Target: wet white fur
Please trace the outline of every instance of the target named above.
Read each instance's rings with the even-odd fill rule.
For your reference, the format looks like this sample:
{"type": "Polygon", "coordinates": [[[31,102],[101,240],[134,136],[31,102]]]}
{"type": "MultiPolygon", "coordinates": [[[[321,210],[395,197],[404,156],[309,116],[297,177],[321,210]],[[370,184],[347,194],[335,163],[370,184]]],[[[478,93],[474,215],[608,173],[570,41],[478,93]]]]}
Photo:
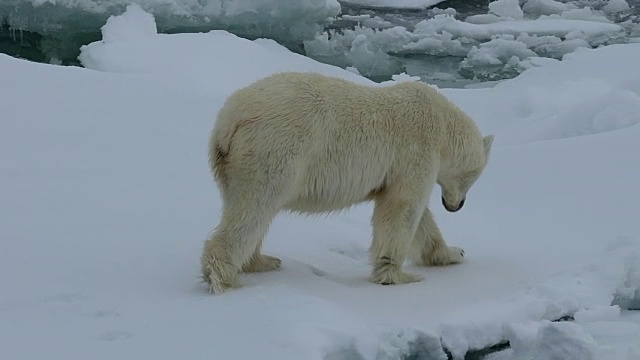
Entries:
{"type": "Polygon", "coordinates": [[[419,281],[421,277],[403,272],[403,264],[408,257],[421,266],[446,265],[462,261],[464,253],[461,249],[447,246],[428,208],[428,202],[435,184],[439,184],[448,208],[455,211],[486,165],[493,136],[483,137],[471,118],[436,90],[421,82],[406,82],[388,86],[362,86],[340,79],[309,73],[280,73],[261,80],[232,94],[220,111],[209,142],[211,166],[220,189],[224,205],[221,222],[205,243],[201,261],[203,278],[215,293],[239,286],[237,273],[276,270],[281,260],[261,254],[262,240],[275,216],[283,209],[303,213],[320,213],[340,210],[365,201],[374,201],[373,234],[370,257],[373,268],[371,281],[381,284],[398,284],[419,281]]]}

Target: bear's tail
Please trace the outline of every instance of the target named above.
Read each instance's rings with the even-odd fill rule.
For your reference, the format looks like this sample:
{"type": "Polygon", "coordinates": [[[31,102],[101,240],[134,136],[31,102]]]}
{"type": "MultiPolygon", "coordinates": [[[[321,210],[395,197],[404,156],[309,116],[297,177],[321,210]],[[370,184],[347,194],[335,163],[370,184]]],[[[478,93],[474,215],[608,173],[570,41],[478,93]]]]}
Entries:
{"type": "Polygon", "coordinates": [[[219,117],[221,119],[216,125],[211,136],[209,146],[209,159],[211,168],[216,179],[222,183],[225,183],[225,169],[228,163],[228,156],[230,151],[233,138],[240,127],[254,122],[254,120],[249,120],[239,121],[233,117],[223,115],[219,117]]]}
{"type": "Polygon", "coordinates": [[[225,172],[224,169],[227,162],[226,157],[227,153],[225,153],[219,148],[215,148],[211,154],[210,159],[210,163],[212,171],[213,169],[213,174],[216,180],[220,182],[224,182],[225,176],[224,177],[225,172]]]}
{"type": "Polygon", "coordinates": [[[236,130],[236,126],[223,126],[221,127],[216,127],[213,132],[209,144],[209,162],[215,179],[222,183],[225,181],[225,168],[228,162],[228,156],[231,145],[231,140],[236,130]]]}

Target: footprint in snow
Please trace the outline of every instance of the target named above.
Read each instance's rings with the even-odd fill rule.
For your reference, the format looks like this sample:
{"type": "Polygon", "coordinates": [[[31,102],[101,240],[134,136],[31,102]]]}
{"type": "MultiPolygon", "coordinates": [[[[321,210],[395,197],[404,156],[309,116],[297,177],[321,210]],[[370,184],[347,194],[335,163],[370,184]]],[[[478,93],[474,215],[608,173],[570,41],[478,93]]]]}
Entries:
{"type": "Polygon", "coordinates": [[[329,251],[349,258],[354,260],[358,260],[366,259],[368,254],[367,249],[358,244],[346,244],[342,246],[330,248],[329,251]]]}

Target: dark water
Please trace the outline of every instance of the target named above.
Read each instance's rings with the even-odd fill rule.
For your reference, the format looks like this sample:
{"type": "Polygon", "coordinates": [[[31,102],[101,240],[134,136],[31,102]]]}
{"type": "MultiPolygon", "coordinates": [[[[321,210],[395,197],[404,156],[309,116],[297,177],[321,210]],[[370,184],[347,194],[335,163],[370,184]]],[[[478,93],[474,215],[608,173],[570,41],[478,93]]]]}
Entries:
{"type": "MultiPolygon", "coordinates": [[[[403,26],[411,31],[417,23],[426,19],[432,18],[434,14],[433,8],[421,10],[410,10],[389,8],[385,9],[375,8],[375,9],[359,6],[355,6],[341,3],[342,9],[342,15],[368,15],[372,17],[376,16],[392,23],[397,26],[403,26]]],[[[440,9],[454,8],[461,18],[473,15],[486,13],[488,10],[488,1],[484,0],[448,0],[434,6],[440,9]]],[[[353,27],[356,22],[343,20],[337,20],[327,29],[337,29],[353,27]]]]}
{"type": "MultiPolygon", "coordinates": [[[[486,69],[486,78],[477,78],[477,73],[461,66],[465,57],[429,55],[423,52],[389,53],[395,60],[399,68],[410,75],[420,77],[425,81],[443,87],[461,87],[482,81],[508,79],[518,75],[523,70],[509,69],[503,69],[502,65],[496,65],[494,69],[486,69]],[[448,74],[454,76],[447,79],[433,74],[448,74]]],[[[372,17],[377,16],[397,26],[402,26],[412,31],[417,23],[426,19],[432,18],[436,15],[432,9],[410,11],[393,9],[372,9],[360,6],[353,6],[343,5],[343,14],[348,15],[368,15],[372,17]]],[[[613,16],[609,15],[609,19],[622,25],[626,32],[591,45],[593,46],[608,45],[618,43],[627,43],[628,39],[640,37],[640,0],[626,0],[632,9],[613,16]]],[[[463,20],[469,16],[488,13],[490,0],[449,0],[436,5],[440,9],[452,8],[456,10],[456,19],[463,20]]],[[[607,4],[609,0],[558,0],[563,3],[569,3],[580,9],[588,7],[592,10],[598,10],[607,4]]],[[[352,29],[358,24],[354,21],[341,20],[332,25],[332,30],[352,29]]],[[[375,81],[383,81],[391,79],[390,75],[375,75],[365,73],[366,76],[375,81]]],[[[551,56],[548,54],[538,53],[539,56],[551,56]]],[[[521,7],[527,0],[520,0],[521,7]]],[[[559,59],[562,54],[552,55],[559,59]]],[[[333,64],[341,66],[339,62],[333,64]]]]}
{"type": "MultiPolygon", "coordinates": [[[[38,31],[28,31],[11,28],[8,24],[8,16],[16,15],[0,13],[0,52],[34,61],[70,65],[80,65],[77,59],[81,46],[101,39],[100,28],[106,20],[107,15],[99,15],[83,13],[73,14],[71,10],[42,6],[41,13],[34,15],[32,21],[44,24],[38,31]],[[64,25],[48,24],[47,18],[51,11],[68,11],[64,25]]],[[[297,53],[306,55],[301,40],[293,40],[278,34],[270,34],[266,29],[215,24],[195,24],[189,27],[175,27],[167,26],[170,22],[166,19],[156,18],[159,31],[165,33],[188,32],[204,32],[216,29],[223,29],[246,38],[270,37],[297,53]]],[[[380,17],[396,25],[403,26],[410,30],[419,22],[434,16],[433,9],[420,10],[372,9],[342,4],[343,15],[359,15],[366,14],[380,17]]],[[[455,73],[457,64],[463,59],[433,56],[422,54],[405,54],[400,57],[404,67],[415,73],[420,73],[426,65],[439,67],[442,73],[455,73]]],[[[441,9],[452,8],[456,10],[458,19],[463,19],[468,16],[487,13],[489,0],[449,0],[436,5],[441,9]]],[[[637,22],[637,16],[640,11],[640,0],[627,0],[633,8],[631,12],[616,20],[621,21],[633,19],[637,22]]],[[[601,8],[608,0],[571,0],[570,2],[582,7],[590,6],[594,9],[601,8]]],[[[326,30],[355,27],[354,21],[338,20],[326,30]]],[[[372,80],[387,80],[390,76],[381,76],[372,80]]],[[[635,34],[629,33],[628,36],[640,36],[640,29],[635,34]]]]}
{"type": "MultiPolygon", "coordinates": [[[[105,23],[107,15],[100,15],[84,13],[79,13],[75,16],[70,13],[64,14],[65,24],[60,26],[53,24],[47,25],[47,15],[51,12],[70,12],[70,10],[41,6],[41,12],[35,15],[31,21],[36,21],[43,24],[41,29],[37,31],[29,31],[10,28],[8,18],[16,14],[0,13],[0,52],[14,56],[40,62],[50,62],[68,65],[79,65],[77,58],[81,46],[101,39],[100,27],[105,23]]],[[[274,36],[261,28],[239,27],[231,25],[201,24],[188,27],[175,27],[167,26],[167,19],[156,18],[159,31],[166,33],[193,32],[206,32],[212,30],[224,29],[237,35],[251,39],[262,37],[271,37],[291,50],[304,55],[304,47],[299,40],[293,41],[278,35],[274,36]]],[[[381,17],[388,21],[411,29],[418,22],[433,16],[432,10],[412,11],[387,9],[381,10],[374,10],[347,6],[342,4],[343,14],[357,15],[362,14],[369,14],[381,17]]],[[[451,0],[438,4],[440,8],[453,7],[461,14],[470,15],[486,12],[488,2],[475,0],[451,0]]],[[[338,20],[332,27],[336,28],[349,27],[351,23],[338,20]]],[[[54,14],[59,18],[61,14],[54,14]]]]}
{"type": "MultiPolygon", "coordinates": [[[[410,10],[394,9],[390,8],[386,9],[371,9],[360,6],[354,6],[341,3],[343,15],[353,15],[368,14],[372,16],[378,16],[395,24],[411,28],[418,22],[433,16],[433,11],[431,8],[423,10],[410,10]]],[[[478,14],[487,13],[489,1],[485,0],[449,0],[440,3],[434,6],[441,9],[452,8],[464,17],[478,14]]]]}

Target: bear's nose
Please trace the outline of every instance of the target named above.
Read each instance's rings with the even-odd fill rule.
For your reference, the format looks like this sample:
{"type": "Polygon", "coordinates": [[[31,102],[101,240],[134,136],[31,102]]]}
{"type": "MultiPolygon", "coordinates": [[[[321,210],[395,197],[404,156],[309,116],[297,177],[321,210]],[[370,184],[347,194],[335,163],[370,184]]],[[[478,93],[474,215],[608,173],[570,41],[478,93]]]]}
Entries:
{"type": "Polygon", "coordinates": [[[441,198],[442,202],[442,203],[446,210],[450,212],[456,212],[460,210],[463,206],[465,202],[465,199],[464,199],[460,202],[456,208],[450,207],[443,197],[441,198]]]}

